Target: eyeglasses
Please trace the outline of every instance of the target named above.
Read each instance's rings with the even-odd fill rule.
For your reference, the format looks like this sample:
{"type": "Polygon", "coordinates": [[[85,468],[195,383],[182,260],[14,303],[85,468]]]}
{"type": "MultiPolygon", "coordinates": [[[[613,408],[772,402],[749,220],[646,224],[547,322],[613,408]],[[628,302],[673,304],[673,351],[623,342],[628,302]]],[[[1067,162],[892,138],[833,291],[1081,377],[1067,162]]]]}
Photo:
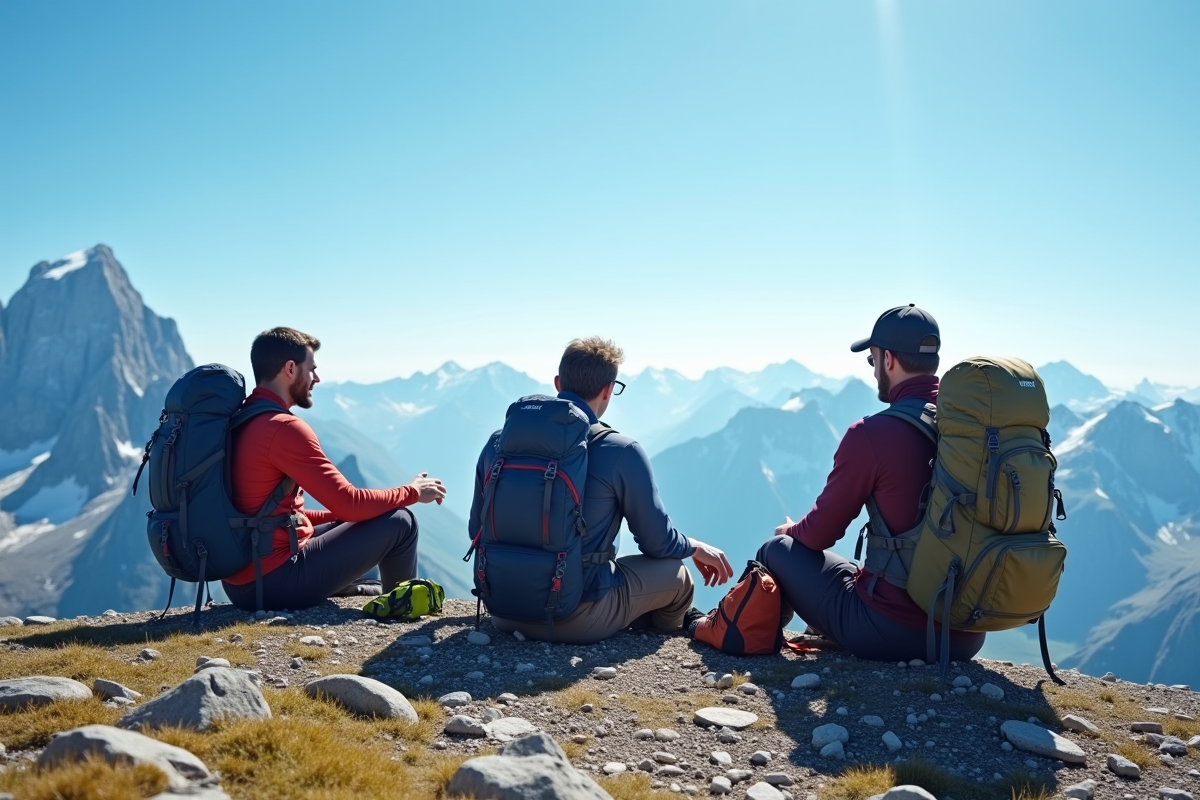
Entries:
{"type": "Polygon", "coordinates": [[[621,395],[626,388],[626,384],[618,380],[613,381],[614,388],[613,395],[621,395]]]}

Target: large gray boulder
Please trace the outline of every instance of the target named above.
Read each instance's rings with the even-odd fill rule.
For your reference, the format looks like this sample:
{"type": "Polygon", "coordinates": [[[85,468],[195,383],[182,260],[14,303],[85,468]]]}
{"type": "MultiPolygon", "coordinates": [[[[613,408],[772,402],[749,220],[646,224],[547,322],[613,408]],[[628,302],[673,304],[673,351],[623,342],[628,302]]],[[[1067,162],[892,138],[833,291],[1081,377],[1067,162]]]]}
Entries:
{"type": "Polygon", "coordinates": [[[1034,724],[1017,720],[1008,720],[1001,725],[1001,734],[1017,749],[1050,758],[1056,758],[1068,763],[1079,764],[1086,764],[1086,753],[1073,742],[1053,732],[1034,724]]]}
{"type": "Polygon", "coordinates": [[[86,700],[92,696],[92,691],[86,685],[72,679],[47,676],[32,676],[28,677],[0,681],[0,710],[13,711],[29,705],[39,706],[66,700],[86,700]]]}
{"type": "Polygon", "coordinates": [[[312,681],[306,685],[305,692],[313,697],[326,696],[342,704],[353,713],[361,716],[404,720],[414,722],[418,720],[418,715],[412,705],[401,692],[377,680],[355,675],[329,675],[312,681]]]}
{"type": "Polygon", "coordinates": [[[259,688],[250,675],[239,670],[218,667],[207,669],[184,680],[180,685],[145,703],[120,719],[117,725],[123,728],[182,726],[202,731],[207,730],[217,719],[271,718],[271,711],[259,688]]]}
{"type": "Polygon", "coordinates": [[[451,795],[467,795],[479,800],[612,800],[611,796],[590,778],[574,768],[565,754],[548,734],[534,733],[504,745],[497,755],[474,758],[462,764],[452,777],[446,790],[451,795]]]}
{"type": "Polygon", "coordinates": [[[57,734],[49,743],[37,760],[38,767],[52,766],[64,762],[74,762],[89,758],[100,758],[109,763],[151,764],[165,773],[172,789],[187,789],[196,783],[208,782],[213,779],[212,773],[200,759],[186,750],[134,732],[103,725],[90,725],[57,734]]]}

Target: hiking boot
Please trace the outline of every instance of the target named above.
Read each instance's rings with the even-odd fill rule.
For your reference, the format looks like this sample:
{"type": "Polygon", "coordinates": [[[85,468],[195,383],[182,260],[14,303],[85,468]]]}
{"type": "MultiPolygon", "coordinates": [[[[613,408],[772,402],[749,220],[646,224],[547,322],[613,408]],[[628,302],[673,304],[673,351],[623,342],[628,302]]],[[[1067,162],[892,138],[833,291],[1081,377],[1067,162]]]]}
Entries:
{"type": "Polygon", "coordinates": [[[332,597],[371,596],[377,596],[382,594],[382,585],[381,581],[375,580],[364,580],[360,579],[346,586],[330,595],[332,597]]]}
{"type": "Polygon", "coordinates": [[[693,637],[697,626],[707,615],[706,613],[694,606],[685,613],[683,624],[683,628],[687,633],[689,637],[693,637]]]}

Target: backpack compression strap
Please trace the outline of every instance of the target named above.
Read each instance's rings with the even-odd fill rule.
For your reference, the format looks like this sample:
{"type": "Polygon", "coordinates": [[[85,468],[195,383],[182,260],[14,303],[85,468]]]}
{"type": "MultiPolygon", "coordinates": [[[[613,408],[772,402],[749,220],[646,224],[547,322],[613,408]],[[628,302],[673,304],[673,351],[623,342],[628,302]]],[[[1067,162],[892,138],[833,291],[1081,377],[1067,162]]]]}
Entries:
{"type": "Polygon", "coordinates": [[[938,436],[936,424],[936,405],[932,403],[926,403],[916,398],[911,398],[898,401],[873,416],[887,416],[905,420],[915,426],[931,441],[936,444],[938,440],[938,436]]]}
{"type": "MultiPolygon", "coordinates": [[[[255,577],[256,601],[256,613],[264,609],[261,560],[262,554],[260,549],[263,533],[269,538],[277,527],[287,527],[291,554],[295,556],[299,551],[296,528],[303,522],[298,514],[267,516],[295,491],[296,483],[290,477],[285,476],[253,517],[238,517],[227,520],[232,527],[249,529],[255,577]]],[[[262,399],[247,405],[234,414],[230,424],[230,431],[265,413],[291,413],[274,400],[262,399]]]]}

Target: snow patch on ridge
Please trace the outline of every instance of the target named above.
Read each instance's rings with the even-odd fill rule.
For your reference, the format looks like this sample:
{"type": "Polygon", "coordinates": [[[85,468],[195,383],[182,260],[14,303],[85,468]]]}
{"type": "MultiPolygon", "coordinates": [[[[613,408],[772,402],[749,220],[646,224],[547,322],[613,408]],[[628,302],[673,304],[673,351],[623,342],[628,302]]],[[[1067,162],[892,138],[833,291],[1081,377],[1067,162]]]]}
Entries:
{"type": "Polygon", "coordinates": [[[34,523],[19,526],[2,538],[0,538],[0,552],[17,548],[23,544],[55,529],[56,525],[45,519],[34,523]]]}
{"type": "Polygon", "coordinates": [[[143,449],[135,446],[129,440],[115,440],[114,442],[119,454],[124,457],[140,461],[143,455],[143,449]]]}
{"type": "Polygon", "coordinates": [[[89,250],[79,250],[68,254],[53,262],[52,268],[43,273],[42,277],[51,280],[59,280],[66,275],[85,266],[88,260],[89,250]]]}
{"type": "Polygon", "coordinates": [[[73,518],[79,514],[88,498],[87,488],[80,485],[71,477],[54,486],[42,488],[13,513],[16,519],[49,521],[53,526],[73,518]]]}
{"type": "Polygon", "coordinates": [[[434,409],[433,405],[421,406],[411,402],[398,402],[386,399],[383,403],[385,407],[403,417],[416,417],[424,414],[434,409]]]}
{"type": "Polygon", "coordinates": [[[48,441],[35,442],[22,449],[11,451],[0,450],[0,478],[1,478],[30,466],[36,466],[47,459],[57,441],[57,437],[48,441]]]}
{"type": "Polygon", "coordinates": [[[1082,446],[1086,441],[1091,431],[1107,416],[1106,412],[1093,417],[1071,431],[1062,445],[1055,450],[1055,455],[1060,458],[1067,453],[1082,446]]]}

